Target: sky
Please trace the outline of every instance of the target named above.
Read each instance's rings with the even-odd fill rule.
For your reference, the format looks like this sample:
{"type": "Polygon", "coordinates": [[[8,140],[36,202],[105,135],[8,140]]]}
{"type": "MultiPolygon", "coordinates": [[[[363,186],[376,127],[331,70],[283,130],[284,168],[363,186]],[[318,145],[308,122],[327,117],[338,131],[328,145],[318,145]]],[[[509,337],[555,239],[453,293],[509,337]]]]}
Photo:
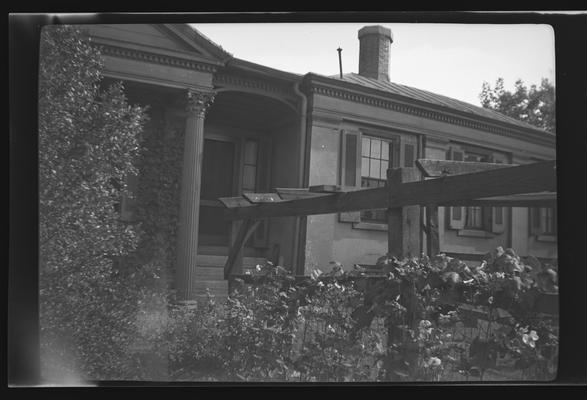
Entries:
{"type": "Polygon", "coordinates": [[[512,90],[517,79],[522,79],[528,87],[532,84],[540,84],[542,78],[547,78],[555,85],[555,67],[554,32],[549,25],[529,24],[436,24],[375,23],[202,23],[191,25],[235,57],[284,71],[300,74],[311,72],[323,75],[335,75],[339,74],[338,47],[342,48],[343,73],[358,72],[359,47],[358,30],[366,25],[380,25],[392,29],[393,41],[390,47],[390,81],[444,95],[480,106],[479,96],[484,80],[493,87],[497,78],[504,77],[505,89],[512,90]]]}

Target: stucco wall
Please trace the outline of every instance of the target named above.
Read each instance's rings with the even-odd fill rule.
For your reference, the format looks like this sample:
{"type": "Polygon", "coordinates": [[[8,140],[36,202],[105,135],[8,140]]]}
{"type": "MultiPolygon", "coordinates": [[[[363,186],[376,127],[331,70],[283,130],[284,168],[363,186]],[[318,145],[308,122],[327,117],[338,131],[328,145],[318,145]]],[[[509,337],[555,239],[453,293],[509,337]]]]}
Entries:
{"type": "MultiPolygon", "coordinates": [[[[424,118],[364,104],[357,104],[347,100],[315,94],[313,98],[313,122],[310,133],[309,185],[340,184],[341,129],[348,126],[380,129],[407,137],[426,136],[425,158],[445,159],[450,142],[459,142],[491,149],[505,155],[514,163],[532,162],[536,159],[555,159],[554,147],[447,123],[424,118]]],[[[351,223],[340,222],[337,214],[309,216],[306,231],[306,274],[316,265],[327,272],[330,268],[329,261],[340,261],[348,269],[355,263],[372,264],[387,251],[387,233],[383,231],[358,229],[351,223]]],[[[504,209],[505,232],[484,237],[463,236],[465,232],[448,229],[445,217],[445,210],[442,206],[439,210],[439,234],[441,251],[446,252],[472,254],[483,254],[498,246],[515,248],[522,256],[531,254],[540,257],[556,257],[556,242],[539,242],[528,234],[528,209],[504,209]]],[[[423,251],[426,244],[424,238],[422,242],[423,251]]]]}
{"type": "MultiPolygon", "coordinates": [[[[315,216],[309,216],[306,231],[306,252],[305,269],[308,274],[315,266],[327,272],[330,268],[329,262],[334,261],[342,262],[346,269],[352,268],[353,264],[374,264],[378,258],[387,253],[387,232],[379,230],[358,228],[356,224],[348,222],[339,222],[339,214],[326,214],[315,216]]],[[[309,185],[340,184],[341,129],[359,129],[366,128],[380,130],[399,137],[402,146],[409,133],[388,129],[382,125],[367,124],[353,119],[334,119],[330,121],[316,117],[311,128],[311,138],[309,168],[309,185]]],[[[411,143],[417,142],[415,136],[411,136],[411,143]]],[[[403,150],[399,161],[403,163],[403,150]]]]}

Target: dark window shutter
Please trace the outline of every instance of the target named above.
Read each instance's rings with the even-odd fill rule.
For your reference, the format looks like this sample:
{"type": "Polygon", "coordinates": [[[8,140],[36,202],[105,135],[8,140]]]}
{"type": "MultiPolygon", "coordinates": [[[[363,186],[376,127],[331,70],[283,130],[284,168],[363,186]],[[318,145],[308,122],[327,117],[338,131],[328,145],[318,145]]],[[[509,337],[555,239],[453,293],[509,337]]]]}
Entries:
{"type": "Polygon", "coordinates": [[[404,166],[407,167],[412,167],[414,166],[415,156],[416,147],[412,144],[406,144],[404,150],[405,154],[404,155],[404,166]]]}
{"type": "Polygon", "coordinates": [[[359,137],[358,133],[343,131],[343,151],[344,169],[343,173],[344,179],[342,182],[344,186],[354,187],[360,184],[357,174],[358,162],[358,147],[359,137]]]}
{"type": "Polygon", "coordinates": [[[450,229],[463,229],[465,225],[465,213],[466,207],[447,207],[446,209],[449,215],[448,214],[449,225],[448,223],[450,229]]]}
{"type": "MultiPolygon", "coordinates": [[[[349,187],[361,187],[360,154],[360,132],[356,131],[344,130],[341,133],[341,152],[340,156],[341,162],[341,185],[349,187]]],[[[353,212],[339,213],[339,222],[360,222],[360,212],[353,212]]]]}
{"type": "Polygon", "coordinates": [[[492,207],[492,219],[491,232],[496,233],[503,233],[505,230],[505,220],[504,215],[505,211],[504,207],[492,207]]]}
{"type": "Polygon", "coordinates": [[[540,235],[543,233],[544,229],[542,222],[541,213],[541,208],[535,207],[529,209],[529,219],[530,235],[540,235]]]}
{"type": "Polygon", "coordinates": [[[483,230],[491,232],[490,231],[492,230],[493,220],[493,213],[492,211],[493,207],[482,207],[483,228],[483,230]]]}

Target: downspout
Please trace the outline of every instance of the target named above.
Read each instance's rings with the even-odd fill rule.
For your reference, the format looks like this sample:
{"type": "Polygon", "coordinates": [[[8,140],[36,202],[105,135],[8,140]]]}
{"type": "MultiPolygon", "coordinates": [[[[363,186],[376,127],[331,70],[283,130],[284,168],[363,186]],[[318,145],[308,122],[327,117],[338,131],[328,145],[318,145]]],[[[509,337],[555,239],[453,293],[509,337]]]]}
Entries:
{"type": "MultiPolygon", "coordinates": [[[[298,180],[298,188],[304,188],[306,150],[307,128],[307,107],[308,103],[306,95],[300,91],[300,81],[294,83],[293,89],[295,94],[299,96],[301,100],[300,127],[300,140],[299,157],[298,180]]],[[[300,259],[299,254],[300,250],[301,218],[296,216],[294,226],[292,262],[293,271],[295,274],[299,273],[301,268],[297,265],[300,259]]]]}

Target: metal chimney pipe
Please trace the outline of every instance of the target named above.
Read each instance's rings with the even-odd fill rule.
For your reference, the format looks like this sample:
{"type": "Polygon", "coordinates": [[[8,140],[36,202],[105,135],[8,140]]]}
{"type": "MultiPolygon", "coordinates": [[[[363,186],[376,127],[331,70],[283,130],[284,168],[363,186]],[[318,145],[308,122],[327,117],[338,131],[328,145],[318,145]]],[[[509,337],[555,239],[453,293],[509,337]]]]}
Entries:
{"type": "Polygon", "coordinates": [[[343,77],[342,65],[342,61],[341,56],[342,48],[339,47],[337,50],[338,51],[339,63],[340,78],[342,79],[343,77]]]}

